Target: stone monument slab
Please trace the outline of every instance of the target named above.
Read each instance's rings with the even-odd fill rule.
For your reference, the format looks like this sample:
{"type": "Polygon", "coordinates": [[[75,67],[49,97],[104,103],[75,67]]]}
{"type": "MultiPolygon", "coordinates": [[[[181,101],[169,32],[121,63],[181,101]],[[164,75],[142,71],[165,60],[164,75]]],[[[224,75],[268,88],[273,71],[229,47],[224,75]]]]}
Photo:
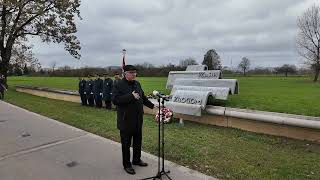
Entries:
{"type": "Polygon", "coordinates": [[[231,92],[231,94],[239,94],[239,88],[238,81],[235,79],[192,79],[180,78],[175,80],[175,84],[174,85],[186,86],[190,86],[207,87],[225,87],[230,88],[231,92]]]}
{"type": "Polygon", "coordinates": [[[169,72],[166,88],[169,89],[171,89],[175,83],[175,80],[179,78],[188,79],[220,79],[222,78],[222,74],[220,70],[211,70],[207,71],[173,71],[169,72]]]}

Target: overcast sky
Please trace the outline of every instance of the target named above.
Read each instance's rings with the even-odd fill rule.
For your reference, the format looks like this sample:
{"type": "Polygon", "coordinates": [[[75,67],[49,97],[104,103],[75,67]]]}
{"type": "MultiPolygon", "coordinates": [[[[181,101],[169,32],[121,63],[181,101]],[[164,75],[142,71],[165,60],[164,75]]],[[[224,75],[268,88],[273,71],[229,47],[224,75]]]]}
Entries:
{"type": "Polygon", "coordinates": [[[82,57],[80,61],[76,60],[64,50],[64,44],[46,44],[34,39],[34,52],[43,67],[48,67],[55,61],[58,67],[66,65],[74,67],[87,66],[104,67],[112,65],[121,65],[121,51],[124,47],[127,51],[126,64],[134,64],[146,62],[158,65],[171,63],[176,64],[182,59],[189,57],[195,58],[198,63],[202,62],[204,54],[210,49],[215,49],[221,57],[223,66],[236,67],[244,55],[251,60],[253,66],[264,66],[273,67],[287,63],[301,65],[303,59],[297,55],[295,42],[297,31],[296,19],[312,4],[320,5],[319,0],[202,0],[198,1],[188,0],[81,0],[81,15],[84,20],[77,20],[78,30],[77,34],[82,46],[81,53],[82,57]]]}

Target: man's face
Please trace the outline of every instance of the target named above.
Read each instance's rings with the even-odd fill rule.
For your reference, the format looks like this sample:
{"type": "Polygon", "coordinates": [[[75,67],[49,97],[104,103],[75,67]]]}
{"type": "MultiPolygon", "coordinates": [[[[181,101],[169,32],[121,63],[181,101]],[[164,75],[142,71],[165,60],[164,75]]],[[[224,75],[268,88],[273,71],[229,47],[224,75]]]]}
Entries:
{"type": "Polygon", "coordinates": [[[133,71],[126,71],[125,74],[126,79],[129,81],[135,80],[137,73],[134,69],[133,71]]]}

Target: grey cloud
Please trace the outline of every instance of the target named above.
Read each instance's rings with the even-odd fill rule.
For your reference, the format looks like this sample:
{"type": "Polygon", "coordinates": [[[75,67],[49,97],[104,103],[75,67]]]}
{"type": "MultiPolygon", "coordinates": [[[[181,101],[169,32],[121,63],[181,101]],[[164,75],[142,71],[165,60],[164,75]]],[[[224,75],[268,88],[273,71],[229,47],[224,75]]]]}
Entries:
{"type": "Polygon", "coordinates": [[[237,0],[204,0],[200,1],[186,0],[168,0],[158,1],[136,0],[120,0],[116,1],[106,0],[82,0],[81,13],[83,20],[77,21],[78,27],[78,36],[81,42],[82,48],[81,52],[82,56],[80,63],[64,52],[63,45],[44,45],[36,41],[35,53],[44,65],[49,64],[53,60],[61,62],[57,64],[79,66],[83,65],[98,66],[121,65],[121,49],[126,48],[128,52],[127,61],[132,64],[147,62],[157,65],[172,63],[178,63],[181,58],[194,57],[200,64],[206,51],[210,49],[216,49],[222,58],[224,64],[228,66],[231,60],[236,63],[244,56],[252,57],[253,64],[264,64],[268,66],[276,66],[284,63],[299,64],[301,58],[297,54],[295,49],[296,23],[297,16],[301,15],[303,11],[313,3],[320,3],[315,0],[245,0],[241,1],[237,0]]]}

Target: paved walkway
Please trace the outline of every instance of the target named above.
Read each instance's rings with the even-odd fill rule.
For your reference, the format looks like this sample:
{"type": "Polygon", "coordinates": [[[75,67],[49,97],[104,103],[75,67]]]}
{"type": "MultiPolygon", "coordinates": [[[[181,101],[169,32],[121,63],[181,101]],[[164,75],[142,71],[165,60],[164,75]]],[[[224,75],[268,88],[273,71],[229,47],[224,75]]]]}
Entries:
{"type": "MultiPolygon", "coordinates": [[[[31,112],[4,102],[0,100],[0,179],[3,180],[109,180],[115,180],[138,179],[153,176],[157,171],[157,157],[143,152],[142,159],[150,164],[148,167],[134,167],[136,171],[137,175],[129,175],[123,170],[121,160],[121,144],[98,136],[51,119],[31,112]]],[[[211,177],[178,165],[165,160],[165,169],[171,171],[170,178],[178,180],[210,180],[215,178],[211,177]]],[[[166,179],[164,175],[162,179],[166,179]]]]}

